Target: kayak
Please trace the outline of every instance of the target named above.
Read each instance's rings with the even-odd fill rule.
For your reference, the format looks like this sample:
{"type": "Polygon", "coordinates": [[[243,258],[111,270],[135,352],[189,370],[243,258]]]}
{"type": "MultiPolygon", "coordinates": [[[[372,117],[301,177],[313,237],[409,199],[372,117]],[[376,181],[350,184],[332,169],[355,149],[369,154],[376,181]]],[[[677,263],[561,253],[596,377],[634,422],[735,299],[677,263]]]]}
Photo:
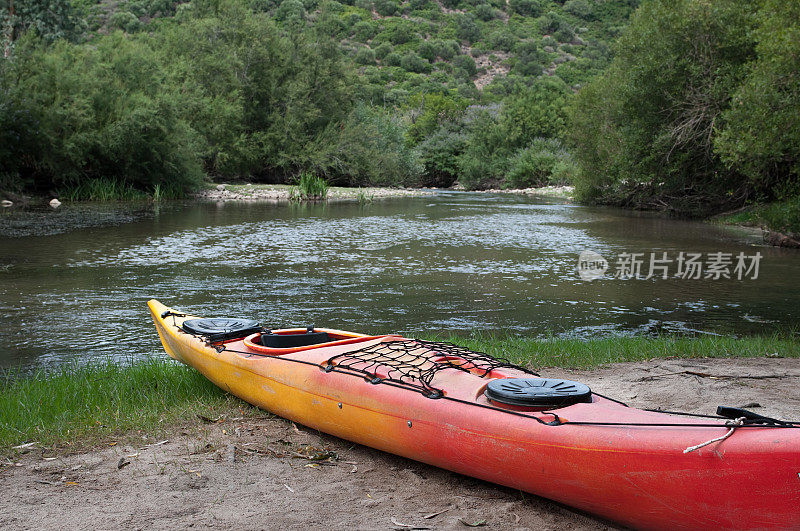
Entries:
{"type": "Polygon", "coordinates": [[[800,424],[767,418],[739,408],[720,408],[717,416],[695,416],[637,409],[592,391],[583,383],[542,377],[523,367],[450,344],[418,340],[395,335],[370,335],[324,328],[268,330],[248,319],[207,319],[186,315],[151,299],[148,304],[166,354],[198,370],[220,388],[274,414],[334,436],[442,468],[538,495],[631,527],[649,529],[800,529],[800,424]]]}

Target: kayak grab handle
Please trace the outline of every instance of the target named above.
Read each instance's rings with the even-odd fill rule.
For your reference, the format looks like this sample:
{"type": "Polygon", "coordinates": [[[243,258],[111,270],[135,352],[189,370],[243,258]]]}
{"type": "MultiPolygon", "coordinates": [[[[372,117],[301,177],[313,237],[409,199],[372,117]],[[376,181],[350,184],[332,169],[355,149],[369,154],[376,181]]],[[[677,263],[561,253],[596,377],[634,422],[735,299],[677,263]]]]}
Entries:
{"type": "Polygon", "coordinates": [[[720,416],[735,420],[743,417],[746,424],[752,423],[771,424],[787,425],[791,423],[764,416],[754,412],[741,408],[726,406],[718,406],[716,413],[720,416]]]}

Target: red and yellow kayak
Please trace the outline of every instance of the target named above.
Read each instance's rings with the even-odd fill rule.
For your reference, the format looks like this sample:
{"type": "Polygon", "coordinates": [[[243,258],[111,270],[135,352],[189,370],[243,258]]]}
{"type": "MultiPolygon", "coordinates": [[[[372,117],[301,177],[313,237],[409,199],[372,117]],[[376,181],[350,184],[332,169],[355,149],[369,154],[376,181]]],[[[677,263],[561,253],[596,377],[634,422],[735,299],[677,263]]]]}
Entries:
{"type": "Polygon", "coordinates": [[[265,410],[315,429],[371,447],[551,499],[628,526],[655,529],[731,529],[800,528],[800,430],[796,424],[739,418],[736,424],[724,419],[688,417],[635,409],[582,388],[580,384],[538,378],[525,369],[447,345],[417,341],[394,335],[373,336],[328,329],[293,329],[263,332],[249,324],[223,333],[203,331],[204,320],[181,314],[153,300],[148,303],[161,341],[168,355],[197,369],[219,387],[265,410]],[[550,399],[531,398],[540,384],[554,386],[544,392],[550,399]],[[686,449],[720,438],[692,451],[686,449]]]}

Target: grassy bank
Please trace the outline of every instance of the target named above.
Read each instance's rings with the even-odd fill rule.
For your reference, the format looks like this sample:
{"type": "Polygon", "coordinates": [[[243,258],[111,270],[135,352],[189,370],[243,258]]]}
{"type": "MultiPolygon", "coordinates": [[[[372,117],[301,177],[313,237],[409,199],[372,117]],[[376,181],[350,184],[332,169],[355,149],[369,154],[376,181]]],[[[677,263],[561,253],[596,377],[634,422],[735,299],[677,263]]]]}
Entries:
{"type": "Polygon", "coordinates": [[[610,363],[643,361],[661,358],[738,358],[768,356],[800,358],[800,341],[784,335],[738,338],[720,336],[709,336],[698,338],[661,337],[657,338],[639,337],[614,337],[585,341],[577,339],[559,338],[544,340],[510,337],[442,337],[437,339],[456,343],[469,349],[481,351],[520,364],[528,364],[534,367],[558,367],[574,369],[589,369],[610,363]]]}
{"type": "MultiPolygon", "coordinates": [[[[150,437],[166,436],[177,425],[184,427],[202,422],[200,416],[213,419],[222,415],[241,416],[260,414],[258,410],[224,393],[194,370],[166,359],[154,358],[129,365],[113,362],[85,366],[71,364],[50,372],[24,375],[8,372],[0,381],[0,453],[8,452],[15,445],[36,441],[43,445],[85,445],[140,432],[150,437]]],[[[551,339],[546,341],[522,338],[485,336],[481,337],[448,337],[428,338],[454,342],[468,348],[536,367],[592,368],[608,363],[666,358],[734,358],[768,356],[800,358],[800,342],[788,336],[770,336],[736,339],[727,337],[681,338],[612,338],[583,341],[575,339],[551,339]]]]}
{"type": "Polygon", "coordinates": [[[20,376],[13,371],[6,373],[0,382],[0,451],[21,443],[37,441],[43,445],[79,443],[91,444],[112,436],[141,430],[150,436],[160,436],[170,425],[200,423],[199,415],[212,419],[224,415],[242,416],[258,410],[222,391],[195,370],[167,359],[153,358],[131,364],[112,362],[82,366],[70,364],[51,371],[20,376]]]}
{"type": "Polygon", "coordinates": [[[753,226],[761,226],[768,230],[796,234],[800,234],[800,198],[751,206],[737,212],[717,217],[715,221],[726,224],[753,226]]]}

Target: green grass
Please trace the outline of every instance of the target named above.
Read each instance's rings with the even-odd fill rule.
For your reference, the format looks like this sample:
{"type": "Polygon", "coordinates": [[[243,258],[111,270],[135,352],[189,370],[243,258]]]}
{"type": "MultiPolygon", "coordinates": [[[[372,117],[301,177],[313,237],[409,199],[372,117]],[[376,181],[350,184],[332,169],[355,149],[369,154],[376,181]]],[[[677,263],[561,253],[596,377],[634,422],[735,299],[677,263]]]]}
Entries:
{"type": "Polygon", "coordinates": [[[150,194],[133,187],[132,184],[117,179],[105,178],[88,180],[76,185],[58,190],[58,197],[68,201],[131,201],[144,200],[149,198],[155,202],[159,202],[168,199],[178,199],[186,196],[185,191],[181,189],[179,185],[172,183],[154,185],[150,194]]]}
{"type": "Polygon", "coordinates": [[[137,200],[146,199],[147,195],[143,192],[134,188],[133,186],[120,180],[112,179],[91,179],[72,187],[61,190],[59,192],[60,197],[69,201],[78,201],[82,200],[99,201],[130,200],[137,200]]]}
{"type": "Polygon", "coordinates": [[[719,336],[706,336],[698,338],[688,338],[667,336],[654,338],[642,337],[611,337],[586,341],[578,339],[563,338],[537,339],[511,337],[481,336],[462,337],[452,336],[428,337],[434,340],[452,342],[470,349],[487,353],[496,357],[502,357],[519,364],[529,364],[535,367],[558,367],[574,369],[589,369],[610,363],[640,361],[661,358],[742,358],[775,355],[792,358],[800,357],[800,341],[788,335],[779,335],[742,338],[719,336]]]}
{"type": "Polygon", "coordinates": [[[761,226],[774,231],[800,234],[800,198],[795,198],[782,201],[756,205],[733,214],[720,216],[715,219],[718,223],[754,226],[761,226]]]}
{"type": "MultiPolygon", "coordinates": [[[[199,423],[198,415],[215,418],[221,415],[242,416],[257,414],[258,410],[223,392],[194,370],[165,358],[157,357],[130,364],[111,362],[89,365],[68,364],[53,371],[24,374],[12,371],[0,378],[0,454],[8,452],[15,445],[36,441],[43,445],[70,445],[80,447],[133,433],[142,433],[152,437],[164,436],[176,428],[199,423]]],[[[671,358],[739,358],[769,356],[800,358],[800,342],[790,334],[742,338],[713,336],[697,338],[659,337],[616,337],[586,341],[556,338],[542,340],[504,336],[429,336],[425,339],[447,341],[536,368],[549,367],[588,369],[616,362],[671,358]]]]}
{"type": "Polygon", "coordinates": [[[329,186],[326,180],[312,173],[305,172],[297,180],[297,188],[302,199],[309,200],[323,200],[327,198],[329,186]]]}
{"type": "Polygon", "coordinates": [[[246,411],[256,409],[222,391],[196,371],[176,362],[158,357],[134,363],[107,362],[83,366],[71,363],[52,371],[21,375],[15,371],[6,372],[0,380],[0,451],[25,442],[37,441],[44,445],[77,442],[91,444],[105,438],[140,430],[151,436],[158,436],[175,424],[199,423],[198,414],[211,418],[228,413],[242,415],[240,408],[246,411]]]}

